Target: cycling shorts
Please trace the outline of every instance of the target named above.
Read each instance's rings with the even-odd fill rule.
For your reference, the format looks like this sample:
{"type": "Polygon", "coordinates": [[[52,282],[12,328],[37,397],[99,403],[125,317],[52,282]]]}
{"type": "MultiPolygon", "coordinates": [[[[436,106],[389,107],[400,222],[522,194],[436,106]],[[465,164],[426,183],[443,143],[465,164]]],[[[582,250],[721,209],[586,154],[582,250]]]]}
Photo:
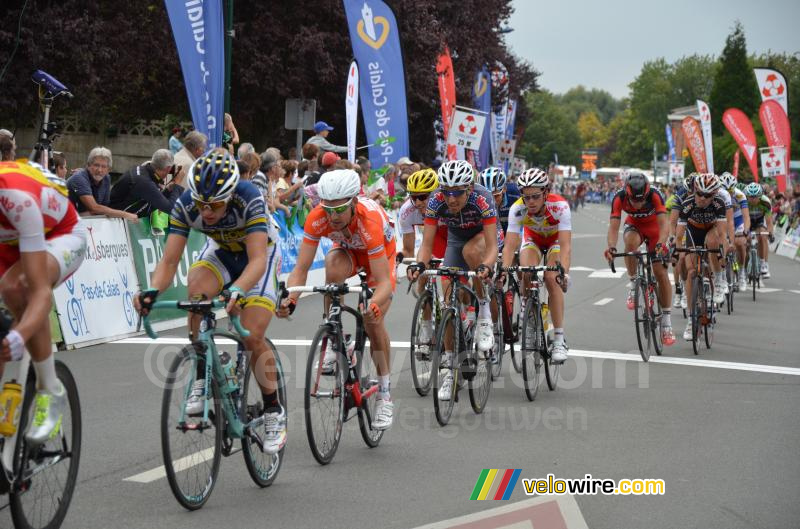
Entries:
{"type": "MultiPolygon", "coordinates": [[[[370,266],[370,260],[366,251],[357,251],[337,245],[335,242],[331,251],[336,250],[343,252],[349,257],[351,265],[350,269],[347,275],[351,277],[362,271],[367,272],[367,283],[372,289],[378,284],[377,280],[373,277],[370,266]]],[[[396,290],[396,248],[393,243],[385,248],[388,252],[391,246],[391,253],[386,258],[389,264],[390,277],[392,292],[396,290]]]]}
{"type": "MultiPolygon", "coordinates": [[[[45,251],[57,261],[59,268],[59,277],[54,287],[60,285],[78,269],[85,257],[88,237],[86,227],[79,222],[72,227],[70,232],[56,236],[45,241],[46,246],[45,251]]],[[[0,278],[21,258],[18,246],[12,245],[0,244],[0,278]]]]}

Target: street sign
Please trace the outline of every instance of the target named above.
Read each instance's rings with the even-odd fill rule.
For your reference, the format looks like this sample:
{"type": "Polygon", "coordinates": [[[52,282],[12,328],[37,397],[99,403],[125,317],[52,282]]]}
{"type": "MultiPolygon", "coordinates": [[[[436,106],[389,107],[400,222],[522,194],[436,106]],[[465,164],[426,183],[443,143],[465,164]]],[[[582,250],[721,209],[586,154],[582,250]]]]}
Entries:
{"type": "Polygon", "coordinates": [[[448,144],[452,144],[465,149],[478,150],[480,147],[481,140],[486,121],[486,115],[473,110],[457,107],[453,116],[453,122],[449,131],[448,144]]]}
{"type": "Polygon", "coordinates": [[[286,99],[285,106],[285,120],[284,127],[288,130],[313,130],[316,119],[315,113],[316,109],[316,101],[313,99],[286,99]]]}

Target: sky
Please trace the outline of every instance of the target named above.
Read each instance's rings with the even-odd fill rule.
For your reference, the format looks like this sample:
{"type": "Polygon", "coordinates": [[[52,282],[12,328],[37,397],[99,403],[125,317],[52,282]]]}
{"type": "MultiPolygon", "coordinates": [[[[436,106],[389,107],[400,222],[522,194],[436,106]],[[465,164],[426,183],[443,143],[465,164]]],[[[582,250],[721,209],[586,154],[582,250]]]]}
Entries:
{"type": "Polygon", "coordinates": [[[629,96],[628,84],[633,81],[646,61],[663,57],[669,62],[694,53],[720,55],[736,19],[742,21],[747,42],[748,54],[771,51],[800,54],[800,0],[673,0],[656,2],[652,0],[513,0],[515,11],[508,25],[515,30],[504,37],[517,56],[527,60],[542,74],[539,79],[540,86],[554,93],[562,93],[580,84],[590,88],[604,89],[617,98],[629,96]]]}

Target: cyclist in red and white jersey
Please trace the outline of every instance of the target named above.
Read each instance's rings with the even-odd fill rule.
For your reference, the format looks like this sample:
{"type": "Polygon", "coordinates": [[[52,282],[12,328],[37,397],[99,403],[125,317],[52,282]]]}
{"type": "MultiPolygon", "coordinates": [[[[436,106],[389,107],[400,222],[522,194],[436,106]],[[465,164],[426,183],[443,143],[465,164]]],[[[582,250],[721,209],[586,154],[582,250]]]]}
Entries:
{"type": "Polygon", "coordinates": [[[37,389],[26,436],[30,443],[42,443],[56,435],[60,428],[63,411],[67,403],[65,389],[57,377],[52,353],[49,317],[52,301],[52,291],[76,271],[84,259],[87,245],[87,234],[74,207],[69,200],[65,182],[24,162],[0,162],[0,295],[15,318],[16,323],[4,339],[0,353],[0,373],[6,362],[21,359],[27,346],[36,373],[37,389]]]}

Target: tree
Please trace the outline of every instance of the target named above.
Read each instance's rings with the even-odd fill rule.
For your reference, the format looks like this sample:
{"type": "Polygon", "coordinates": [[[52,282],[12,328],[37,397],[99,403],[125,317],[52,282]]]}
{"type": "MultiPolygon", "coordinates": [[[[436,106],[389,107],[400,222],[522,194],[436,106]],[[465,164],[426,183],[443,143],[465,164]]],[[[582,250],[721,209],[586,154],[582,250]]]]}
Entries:
{"type": "Polygon", "coordinates": [[[581,114],[588,112],[594,112],[603,124],[607,125],[610,121],[624,106],[622,102],[616,99],[607,91],[594,88],[590,89],[586,89],[582,84],[569,90],[564,94],[558,97],[560,103],[566,106],[573,114],[576,121],[581,114]]]}
{"type": "Polygon", "coordinates": [[[645,167],[649,166],[652,159],[652,140],[644,133],[645,127],[638,119],[632,109],[628,108],[616,115],[614,119],[608,124],[608,139],[605,146],[605,159],[608,165],[615,166],[645,167]]]}
{"type": "Polygon", "coordinates": [[[603,125],[595,112],[589,111],[580,115],[577,124],[579,134],[583,148],[600,148],[604,146],[608,138],[607,130],[603,125]]]}
{"type": "Polygon", "coordinates": [[[547,91],[528,93],[525,98],[525,103],[531,116],[519,146],[517,152],[535,166],[546,167],[557,155],[560,163],[570,165],[578,165],[580,157],[581,140],[576,123],[571,117],[570,112],[557,102],[557,98],[547,91]]]}
{"type": "Polygon", "coordinates": [[[726,39],[726,43],[720,58],[708,104],[711,106],[712,128],[714,135],[718,136],[723,133],[722,114],[727,108],[737,108],[743,111],[746,115],[751,116],[757,113],[760,101],[757,84],[750,64],[747,59],[746,41],[742,24],[737,20],[732,32],[726,39]]]}

